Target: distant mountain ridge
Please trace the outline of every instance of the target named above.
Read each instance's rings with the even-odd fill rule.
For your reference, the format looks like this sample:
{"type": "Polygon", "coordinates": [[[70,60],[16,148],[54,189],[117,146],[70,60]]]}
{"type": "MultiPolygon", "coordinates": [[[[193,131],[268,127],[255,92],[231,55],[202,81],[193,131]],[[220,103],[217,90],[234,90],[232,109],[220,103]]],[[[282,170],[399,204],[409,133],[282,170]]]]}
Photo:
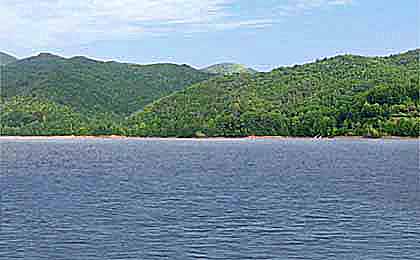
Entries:
{"type": "Polygon", "coordinates": [[[254,74],[259,72],[251,68],[246,67],[245,65],[233,63],[219,63],[221,64],[216,64],[202,69],[202,71],[203,71],[214,74],[229,75],[240,73],[245,73],[254,74]]]}
{"type": "Polygon", "coordinates": [[[47,52],[2,66],[2,90],[0,94],[0,135],[112,135],[178,137],[230,137],[253,136],[286,136],[325,137],[350,135],[373,137],[390,136],[419,136],[420,114],[419,49],[385,57],[369,57],[350,55],[342,55],[305,64],[278,68],[268,72],[254,73],[226,72],[216,74],[195,69],[187,65],[163,64],[143,65],[99,61],[80,56],[67,59],[47,52]]]}
{"type": "Polygon", "coordinates": [[[99,61],[80,56],[71,58],[65,58],[49,53],[40,53],[39,55],[20,60],[4,67],[3,74],[5,80],[2,87],[1,96],[7,99],[17,96],[28,97],[34,97],[70,107],[76,111],[92,115],[104,113],[119,115],[126,115],[142,109],[146,105],[160,98],[193,84],[210,78],[211,74],[203,72],[186,65],[164,64],[141,65],[113,62],[107,62],[99,61]]]}
{"type": "Polygon", "coordinates": [[[7,54],[3,52],[0,52],[0,66],[9,64],[18,60],[17,58],[11,55],[7,54]]]}

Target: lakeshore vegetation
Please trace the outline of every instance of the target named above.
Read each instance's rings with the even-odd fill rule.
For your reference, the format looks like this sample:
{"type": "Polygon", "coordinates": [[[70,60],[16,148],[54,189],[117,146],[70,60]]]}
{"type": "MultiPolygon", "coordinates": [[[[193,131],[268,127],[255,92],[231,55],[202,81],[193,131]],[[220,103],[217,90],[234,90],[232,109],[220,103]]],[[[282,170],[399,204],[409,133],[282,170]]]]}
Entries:
{"type": "Polygon", "coordinates": [[[368,57],[345,55],[322,59],[307,64],[279,68],[267,73],[248,72],[240,73],[225,71],[233,66],[222,66],[221,73],[198,70],[186,65],[163,64],[141,65],[97,61],[81,57],[67,59],[49,54],[43,54],[14,62],[9,56],[8,63],[2,66],[0,101],[0,135],[111,135],[173,137],[231,137],[254,136],[296,136],[303,137],[364,136],[368,137],[399,136],[419,137],[420,115],[419,49],[386,57],[368,57]]]}

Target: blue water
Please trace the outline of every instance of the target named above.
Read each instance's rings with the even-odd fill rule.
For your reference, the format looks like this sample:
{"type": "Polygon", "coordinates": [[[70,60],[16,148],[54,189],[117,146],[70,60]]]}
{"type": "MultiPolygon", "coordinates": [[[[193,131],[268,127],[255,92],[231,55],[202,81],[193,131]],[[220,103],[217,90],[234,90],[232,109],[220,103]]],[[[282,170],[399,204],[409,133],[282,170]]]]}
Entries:
{"type": "Polygon", "coordinates": [[[38,140],[0,141],[1,210],[0,259],[100,260],[107,259],[340,259],[420,259],[420,198],[419,145],[417,141],[396,140],[324,141],[300,140],[228,140],[221,141],[167,140],[99,140],[38,140]]]}

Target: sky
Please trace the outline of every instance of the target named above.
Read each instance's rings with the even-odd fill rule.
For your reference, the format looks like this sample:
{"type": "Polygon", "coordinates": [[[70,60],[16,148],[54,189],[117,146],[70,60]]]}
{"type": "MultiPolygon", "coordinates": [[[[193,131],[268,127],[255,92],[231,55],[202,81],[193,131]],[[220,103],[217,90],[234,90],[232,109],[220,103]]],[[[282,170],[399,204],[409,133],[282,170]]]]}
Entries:
{"type": "Polygon", "coordinates": [[[281,66],[299,64],[339,54],[353,54],[375,56],[402,52],[419,47],[420,37],[420,9],[418,0],[385,1],[381,0],[0,0],[0,50],[21,58],[44,52],[48,52],[67,57],[82,55],[101,60],[113,60],[143,64],[165,62],[184,64],[200,67],[222,62],[230,62],[241,63],[265,71],[281,66]]]}

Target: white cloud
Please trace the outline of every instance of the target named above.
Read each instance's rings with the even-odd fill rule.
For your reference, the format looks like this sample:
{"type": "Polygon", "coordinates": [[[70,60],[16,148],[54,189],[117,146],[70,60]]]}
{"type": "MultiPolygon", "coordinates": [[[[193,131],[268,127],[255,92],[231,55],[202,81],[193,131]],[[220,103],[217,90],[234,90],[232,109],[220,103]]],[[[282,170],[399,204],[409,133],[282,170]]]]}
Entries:
{"type": "Polygon", "coordinates": [[[126,37],[135,36],[146,32],[146,27],[156,27],[163,25],[182,23],[195,24],[212,22],[221,19],[225,15],[225,6],[232,0],[0,0],[0,40],[13,41],[20,43],[36,44],[40,46],[66,42],[88,42],[94,39],[126,37]]]}
{"type": "Polygon", "coordinates": [[[343,6],[353,4],[353,0],[337,0],[333,1],[329,1],[329,4],[332,5],[341,5],[343,6]]]}
{"type": "Polygon", "coordinates": [[[245,17],[239,11],[235,11],[231,7],[241,6],[241,0],[0,0],[0,41],[11,42],[17,46],[47,47],[56,47],[68,44],[78,44],[87,43],[97,40],[104,40],[136,38],[149,34],[164,34],[172,31],[183,30],[188,32],[235,29],[242,27],[263,28],[278,22],[278,16],[298,13],[303,10],[308,10],[328,5],[345,5],[350,4],[352,0],[289,0],[279,1],[279,14],[269,9],[267,15],[261,14],[245,17]]]}
{"type": "Polygon", "coordinates": [[[333,6],[345,6],[353,4],[354,0],[289,0],[288,4],[279,6],[280,13],[283,15],[295,15],[300,13],[305,12],[324,7],[333,6]]]}

